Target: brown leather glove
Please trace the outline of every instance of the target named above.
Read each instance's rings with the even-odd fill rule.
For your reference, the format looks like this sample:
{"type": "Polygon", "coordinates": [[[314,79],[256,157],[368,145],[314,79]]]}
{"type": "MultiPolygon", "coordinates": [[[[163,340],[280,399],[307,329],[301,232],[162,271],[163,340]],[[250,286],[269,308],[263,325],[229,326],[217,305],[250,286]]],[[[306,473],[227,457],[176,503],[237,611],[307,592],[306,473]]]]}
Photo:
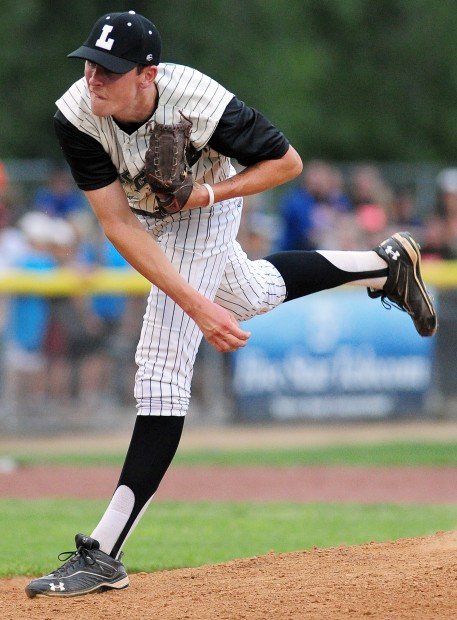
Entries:
{"type": "Polygon", "coordinates": [[[162,217],[179,212],[185,205],[192,191],[193,183],[192,173],[188,160],[188,152],[190,144],[190,134],[193,123],[180,112],[182,121],[176,124],[166,125],[155,122],[150,124],[151,130],[150,143],[145,155],[145,173],[147,181],[155,194],[158,205],[158,211],[161,212],[162,217]]]}

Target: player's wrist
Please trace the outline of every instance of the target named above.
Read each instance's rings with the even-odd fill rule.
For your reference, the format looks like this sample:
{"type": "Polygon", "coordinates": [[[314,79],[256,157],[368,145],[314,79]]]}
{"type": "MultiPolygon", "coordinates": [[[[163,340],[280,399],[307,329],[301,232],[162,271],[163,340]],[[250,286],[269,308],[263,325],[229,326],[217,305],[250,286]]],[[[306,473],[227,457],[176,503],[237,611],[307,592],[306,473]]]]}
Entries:
{"type": "Polygon", "coordinates": [[[212,186],[207,183],[203,183],[202,186],[206,191],[208,195],[208,202],[204,205],[207,207],[212,207],[215,201],[215,196],[214,191],[212,186]]]}
{"type": "Polygon", "coordinates": [[[212,306],[213,302],[207,298],[198,291],[192,287],[189,287],[188,293],[185,299],[180,299],[179,304],[186,314],[198,324],[199,326],[201,315],[208,311],[208,306],[212,306]]]}
{"type": "Polygon", "coordinates": [[[184,209],[204,208],[208,205],[209,197],[209,193],[207,189],[201,183],[194,182],[193,186],[193,190],[188,200],[185,205],[184,209]]]}

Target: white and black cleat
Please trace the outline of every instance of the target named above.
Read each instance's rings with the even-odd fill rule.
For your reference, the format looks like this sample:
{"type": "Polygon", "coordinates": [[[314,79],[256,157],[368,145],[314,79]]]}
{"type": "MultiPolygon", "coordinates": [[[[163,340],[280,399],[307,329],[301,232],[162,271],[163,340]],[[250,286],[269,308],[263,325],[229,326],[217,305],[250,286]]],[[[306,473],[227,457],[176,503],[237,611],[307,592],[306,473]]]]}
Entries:
{"type": "Polygon", "coordinates": [[[66,560],[63,565],[48,575],[31,581],[25,588],[26,593],[29,598],[33,598],[37,596],[66,597],[76,596],[109,589],[123,589],[129,585],[129,578],[121,561],[113,558],[100,550],[98,541],[78,533],[75,537],[76,551],[66,552],[59,555],[59,559],[66,560]]]}
{"type": "Polygon", "coordinates": [[[411,317],[418,333],[422,336],[433,336],[436,332],[438,324],[436,311],[432,299],[428,293],[421,276],[421,264],[420,247],[408,232],[398,232],[387,239],[373,250],[387,262],[389,270],[386,284],[382,290],[376,290],[368,289],[369,296],[373,298],[381,297],[383,304],[387,306],[391,304],[408,313],[411,317]]]}

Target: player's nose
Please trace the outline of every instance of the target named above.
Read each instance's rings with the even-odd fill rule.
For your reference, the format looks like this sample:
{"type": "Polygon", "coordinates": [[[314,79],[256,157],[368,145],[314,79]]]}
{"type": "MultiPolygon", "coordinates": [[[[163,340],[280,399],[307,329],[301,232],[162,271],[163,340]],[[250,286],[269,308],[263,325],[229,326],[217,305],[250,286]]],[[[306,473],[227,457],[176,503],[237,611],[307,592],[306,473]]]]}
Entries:
{"type": "Polygon", "coordinates": [[[88,80],[90,84],[101,84],[103,80],[102,81],[103,74],[101,68],[97,65],[88,68],[88,80]]]}

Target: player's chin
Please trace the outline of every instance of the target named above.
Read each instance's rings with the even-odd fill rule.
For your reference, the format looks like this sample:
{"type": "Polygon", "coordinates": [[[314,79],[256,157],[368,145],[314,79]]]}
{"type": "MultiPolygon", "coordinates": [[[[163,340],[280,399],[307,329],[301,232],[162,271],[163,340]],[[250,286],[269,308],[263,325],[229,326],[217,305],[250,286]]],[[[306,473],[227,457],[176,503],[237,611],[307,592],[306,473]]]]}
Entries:
{"type": "Polygon", "coordinates": [[[100,117],[107,117],[112,115],[110,112],[105,109],[94,107],[92,107],[91,110],[94,115],[100,117]]]}
{"type": "Polygon", "coordinates": [[[104,117],[112,115],[112,110],[111,110],[108,102],[104,99],[100,98],[96,96],[91,96],[91,110],[93,114],[97,116],[104,117]]]}

